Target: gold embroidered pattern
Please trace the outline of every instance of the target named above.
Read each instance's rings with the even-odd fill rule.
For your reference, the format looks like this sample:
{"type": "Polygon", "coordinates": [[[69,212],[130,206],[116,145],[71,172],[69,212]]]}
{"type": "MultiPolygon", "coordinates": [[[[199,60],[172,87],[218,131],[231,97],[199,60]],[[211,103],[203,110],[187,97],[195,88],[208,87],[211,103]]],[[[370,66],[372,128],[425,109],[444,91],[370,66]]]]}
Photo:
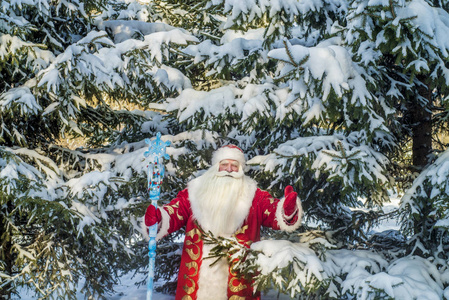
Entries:
{"type": "Polygon", "coordinates": [[[238,295],[234,295],[230,297],[229,300],[245,300],[245,297],[237,296],[238,295]]]}
{"type": "Polygon", "coordinates": [[[200,248],[197,244],[201,239],[201,233],[199,229],[197,228],[195,228],[190,231],[186,233],[186,236],[192,239],[193,241],[189,240],[186,241],[186,245],[189,246],[191,245],[195,247],[196,248],[193,249],[191,249],[187,248],[186,251],[191,259],[191,260],[195,261],[199,259],[201,253],[200,252],[200,248]],[[197,235],[197,239],[195,240],[194,241],[193,239],[195,235],[197,235]],[[194,250],[194,249],[196,250],[196,254],[194,250]]]}
{"type": "Polygon", "coordinates": [[[234,233],[234,237],[236,238],[238,242],[242,244],[247,243],[248,243],[248,242],[241,238],[237,237],[240,234],[245,234],[246,230],[248,229],[248,225],[245,225],[234,233]]]}
{"type": "Polygon", "coordinates": [[[172,206],[167,205],[166,207],[165,205],[165,207],[170,215],[174,214],[174,210],[172,206]]]}
{"type": "Polygon", "coordinates": [[[184,291],[188,294],[190,295],[191,294],[195,291],[196,285],[193,279],[192,279],[188,277],[185,278],[191,283],[191,284],[190,288],[187,284],[183,286],[184,291]]]}
{"type": "Polygon", "coordinates": [[[194,262],[187,263],[185,264],[189,269],[192,268],[195,270],[194,274],[190,275],[191,276],[196,276],[198,273],[198,268],[199,270],[197,262],[193,261],[194,262]]]}
{"type": "Polygon", "coordinates": [[[236,287],[233,283],[234,281],[238,281],[236,277],[232,278],[231,279],[229,282],[229,288],[231,292],[236,293],[241,291],[247,288],[247,286],[242,284],[240,281],[236,287]]]}
{"type": "Polygon", "coordinates": [[[197,276],[199,269],[199,267],[196,261],[200,258],[201,250],[198,244],[201,240],[201,231],[197,228],[195,228],[186,233],[186,238],[190,238],[186,242],[186,246],[192,246],[195,248],[187,248],[186,251],[192,261],[185,264],[189,271],[190,274],[190,269],[194,268],[194,274],[190,275],[185,274],[184,276],[186,283],[183,288],[187,295],[182,298],[184,300],[190,300],[193,298],[189,295],[194,293],[196,289],[196,285],[195,281],[191,278],[197,276]],[[194,249],[196,251],[196,255],[195,253],[194,249]]]}
{"type": "Polygon", "coordinates": [[[267,208],[264,213],[265,214],[269,216],[270,214],[270,210],[269,212],[267,208]]]}
{"type": "Polygon", "coordinates": [[[179,212],[177,210],[176,214],[179,220],[181,220],[181,221],[185,219],[177,213],[179,212]]]}
{"type": "Polygon", "coordinates": [[[179,215],[178,211],[179,213],[179,201],[175,203],[171,206],[174,208],[176,208],[176,215],[178,219],[182,221],[183,220],[185,219],[180,215],[179,215]]]}
{"type": "Polygon", "coordinates": [[[196,255],[195,252],[193,249],[186,249],[186,251],[191,259],[194,260],[198,260],[200,256],[200,247],[197,245],[189,241],[186,242],[187,245],[192,244],[194,244],[193,245],[197,251],[196,255]]]}
{"type": "Polygon", "coordinates": [[[177,218],[182,221],[184,218],[183,216],[179,215],[179,201],[175,203],[174,204],[165,206],[170,216],[176,213],[177,218]]]}
{"type": "Polygon", "coordinates": [[[197,235],[199,236],[198,240],[198,242],[201,237],[201,232],[198,228],[194,228],[185,234],[187,235],[185,236],[192,238],[192,240],[194,236],[197,235]]]}
{"type": "Polygon", "coordinates": [[[235,232],[234,235],[235,236],[239,234],[244,234],[248,228],[248,225],[246,225],[244,226],[235,232]]]}

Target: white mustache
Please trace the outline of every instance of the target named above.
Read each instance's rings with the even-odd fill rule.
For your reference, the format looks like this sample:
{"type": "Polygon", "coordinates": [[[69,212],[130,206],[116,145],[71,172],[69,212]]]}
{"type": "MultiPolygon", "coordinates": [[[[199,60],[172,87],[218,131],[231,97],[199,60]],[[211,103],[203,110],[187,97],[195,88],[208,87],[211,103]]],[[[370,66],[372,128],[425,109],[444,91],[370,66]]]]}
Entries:
{"type": "Polygon", "coordinates": [[[222,171],[218,171],[216,174],[217,177],[231,177],[237,179],[238,179],[242,178],[244,174],[242,170],[237,171],[239,172],[232,172],[222,171]]]}

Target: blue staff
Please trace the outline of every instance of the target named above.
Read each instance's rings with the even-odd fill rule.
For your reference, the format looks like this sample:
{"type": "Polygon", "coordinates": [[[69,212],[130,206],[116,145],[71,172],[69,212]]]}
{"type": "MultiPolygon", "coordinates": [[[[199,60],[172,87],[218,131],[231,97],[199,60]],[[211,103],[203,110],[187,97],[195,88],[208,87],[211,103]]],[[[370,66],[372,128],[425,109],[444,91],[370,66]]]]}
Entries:
{"type": "MultiPolygon", "coordinates": [[[[148,165],[148,190],[151,202],[151,203],[157,210],[157,202],[159,199],[160,193],[160,189],[165,170],[162,163],[162,158],[169,159],[169,155],[165,153],[166,147],[170,145],[170,141],[163,142],[160,138],[162,133],[158,132],[155,139],[152,142],[149,138],[144,141],[149,145],[149,149],[144,154],[145,157],[149,157],[150,161],[148,165]]],[[[150,238],[148,246],[149,252],[149,269],[147,285],[147,300],[151,300],[153,295],[153,286],[155,274],[156,241],[158,225],[157,223],[149,227],[149,236],[150,238]]]]}

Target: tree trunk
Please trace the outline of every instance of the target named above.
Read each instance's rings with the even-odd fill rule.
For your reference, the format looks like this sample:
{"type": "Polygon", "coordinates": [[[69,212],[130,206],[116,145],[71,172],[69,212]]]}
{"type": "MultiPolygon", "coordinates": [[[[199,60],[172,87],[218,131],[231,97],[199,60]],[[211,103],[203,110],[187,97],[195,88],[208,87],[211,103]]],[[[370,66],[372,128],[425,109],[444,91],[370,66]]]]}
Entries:
{"type": "MultiPolygon", "coordinates": [[[[411,118],[413,145],[412,152],[413,165],[420,170],[428,164],[430,156],[432,152],[432,94],[429,85],[421,86],[418,90],[419,97],[423,100],[419,101],[417,99],[408,105],[411,118]],[[424,99],[425,103],[422,103],[424,99]]],[[[425,83],[425,80],[421,81],[425,83]]]]}

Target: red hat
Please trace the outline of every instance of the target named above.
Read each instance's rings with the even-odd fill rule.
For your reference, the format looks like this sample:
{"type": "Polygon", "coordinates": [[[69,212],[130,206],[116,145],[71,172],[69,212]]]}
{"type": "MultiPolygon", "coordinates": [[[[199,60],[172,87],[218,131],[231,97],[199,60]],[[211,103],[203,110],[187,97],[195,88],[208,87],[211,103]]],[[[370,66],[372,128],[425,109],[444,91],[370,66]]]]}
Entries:
{"type": "Polygon", "coordinates": [[[241,149],[237,146],[230,144],[222,147],[215,151],[212,157],[212,165],[214,165],[225,159],[229,159],[238,161],[242,166],[244,166],[246,161],[244,155],[243,150],[241,149]]]}

